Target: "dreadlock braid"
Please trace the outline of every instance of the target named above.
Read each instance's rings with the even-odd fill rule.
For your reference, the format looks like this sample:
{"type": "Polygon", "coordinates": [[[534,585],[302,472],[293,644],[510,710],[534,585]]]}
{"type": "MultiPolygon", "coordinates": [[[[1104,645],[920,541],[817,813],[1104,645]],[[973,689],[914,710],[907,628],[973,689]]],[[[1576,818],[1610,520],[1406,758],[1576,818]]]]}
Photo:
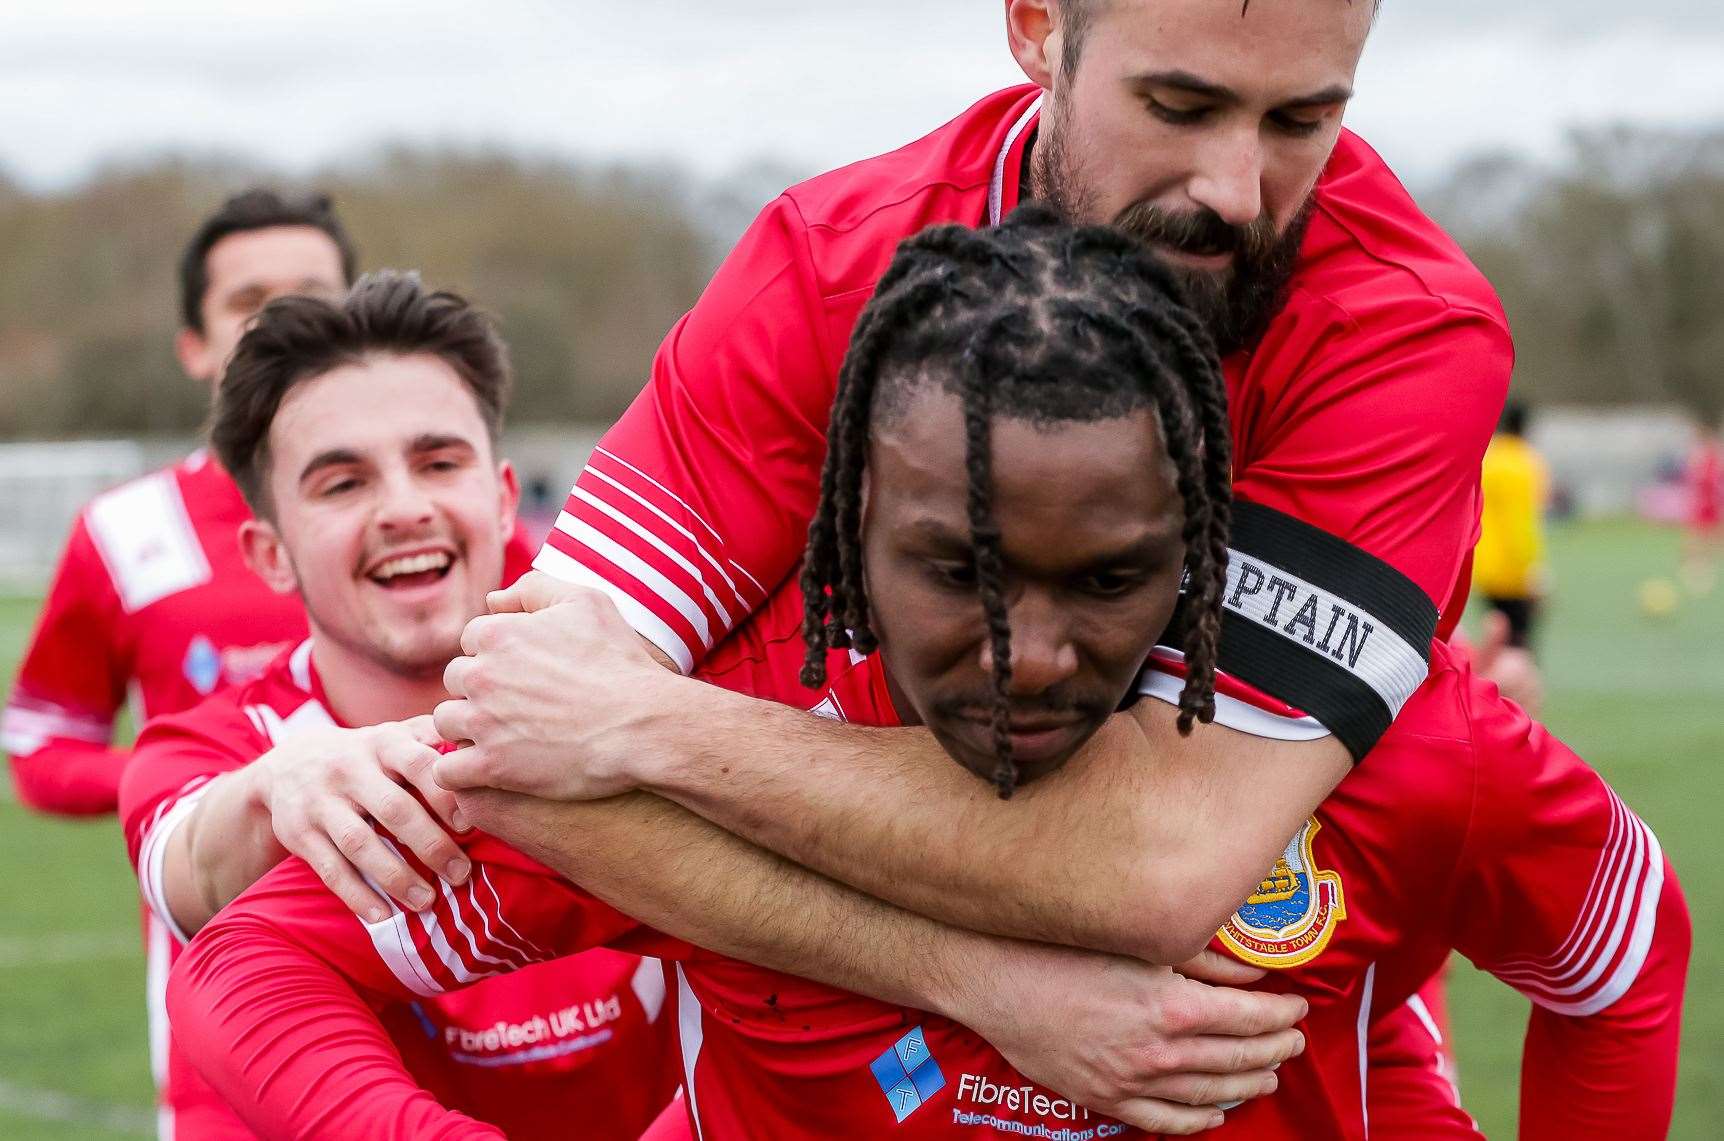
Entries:
{"type": "Polygon", "coordinates": [[[1115,418],[1145,407],[1155,412],[1184,513],[1186,678],[1178,706],[1181,733],[1214,715],[1214,683],[1231,514],[1231,456],[1225,387],[1212,338],[1185,301],[1174,274],[1127,234],[1106,227],[1070,227],[1048,208],[1031,204],[990,230],[943,225],[903,242],[858,321],[836,388],[818,507],[810,528],[803,572],[806,655],[801,681],[810,688],[824,684],[826,651],[848,646],[865,653],[876,648],[862,566],[861,503],[870,432],[878,417],[901,413],[918,387],[934,383],[962,400],[966,454],[966,500],[977,585],[993,667],[995,783],[1009,797],[1018,778],[1010,747],[1008,695],[1012,677],[1011,638],[1000,528],[993,509],[991,425],[1000,416],[1051,424],[1115,418]]]}
{"type": "MultiPolygon", "coordinates": [[[[1005,599],[1004,568],[1000,530],[993,510],[990,363],[981,347],[991,343],[991,338],[979,337],[966,354],[972,360],[963,373],[962,397],[966,443],[967,506],[978,588],[988,631],[995,701],[990,712],[996,762],[993,780],[1003,796],[1010,796],[1018,778],[1009,735],[1008,700],[1012,677],[1010,627],[1005,599]]],[[[1000,334],[999,320],[984,333],[1000,334]]]]}
{"type": "MultiPolygon", "coordinates": [[[[1219,601],[1225,579],[1226,536],[1225,487],[1220,511],[1213,498],[1209,455],[1192,444],[1202,430],[1188,394],[1180,388],[1152,385],[1164,432],[1164,443],[1176,471],[1176,487],[1185,503],[1196,505],[1187,508],[1182,537],[1186,545],[1186,570],[1200,615],[1213,611],[1216,621],[1209,625],[1200,617],[1186,644],[1188,681],[1180,696],[1180,731],[1189,732],[1195,720],[1210,721],[1213,716],[1213,674],[1219,631],[1219,601]],[[1218,547],[1220,564],[1216,565],[1218,547]]],[[[1160,355],[1140,324],[1130,324],[1114,318],[1097,316],[1094,321],[1107,337],[1117,340],[1125,352],[1151,370],[1160,355]]],[[[1164,370],[1153,375],[1172,376],[1164,370]]]]}

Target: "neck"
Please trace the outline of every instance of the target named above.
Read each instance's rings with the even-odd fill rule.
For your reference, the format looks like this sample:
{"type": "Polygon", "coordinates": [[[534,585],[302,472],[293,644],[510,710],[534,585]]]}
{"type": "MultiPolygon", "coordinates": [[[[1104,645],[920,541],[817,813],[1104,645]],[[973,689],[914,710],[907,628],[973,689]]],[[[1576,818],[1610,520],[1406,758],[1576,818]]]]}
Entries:
{"type": "Polygon", "coordinates": [[[882,655],[880,661],[880,667],[889,699],[901,723],[907,726],[916,726],[924,723],[908,696],[901,688],[882,655]]]}
{"type": "Polygon", "coordinates": [[[314,628],[312,657],[330,712],[340,724],[359,727],[400,720],[431,713],[437,704],[448,697],[440,670],[423,676],[406,675],[389,669],[369,657],[354,653],[333,639],[319,636],[314,628]]]}

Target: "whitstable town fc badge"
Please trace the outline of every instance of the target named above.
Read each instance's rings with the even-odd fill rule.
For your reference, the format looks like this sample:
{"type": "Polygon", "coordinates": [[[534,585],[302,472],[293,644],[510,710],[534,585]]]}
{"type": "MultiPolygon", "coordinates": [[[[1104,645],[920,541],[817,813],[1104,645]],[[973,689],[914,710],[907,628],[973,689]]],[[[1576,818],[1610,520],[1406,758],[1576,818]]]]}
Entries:
{"type": "Polygon", "coordinates": [[[1257,889],[1219,931],[1219,938],[1241,960],[1268,969],[1287,969],[1307,963],[1321,953],[1333,935],[1336,924],[1346,917],[1341,879],[1337,873],[1317,868],[1312,843],[1323,825],[1311,817],[1291,841],[1257,889]]]}

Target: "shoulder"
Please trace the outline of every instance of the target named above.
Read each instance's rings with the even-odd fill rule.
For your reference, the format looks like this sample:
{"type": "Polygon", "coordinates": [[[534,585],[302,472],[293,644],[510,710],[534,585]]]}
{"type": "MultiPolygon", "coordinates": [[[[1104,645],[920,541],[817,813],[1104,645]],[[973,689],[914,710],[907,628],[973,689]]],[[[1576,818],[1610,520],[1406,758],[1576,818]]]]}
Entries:
{"type": "Polygon", "coordinates": [[[249,761],[306,729],[333,727],[337,724],[322,702],[313,694],[310,676],[310,640],[280,654],[256,678],[221,689],[183,712],[153,718],[140,735],[139,748],[169,737],[195,735],[230,748],[249,761]]]}
{"type": "Polygon", "coordinates": [[[1307,286],[1346,312],[1365,317],[1384,307],[1430,305],[1477,316],[1507,332],[1507,320],[1493,287],[1452,238],[1420,209],[1408,191],[1379,155],[1356,135],[1344,131],[1314,195],[1311,228],[1305,248],[1307,286]]]}
{"type": "Polygon", "coordinates": [[[900,240],[930,226],[954,221],[980,226],[985,220],[995,164],[1011,126],[1034,101],[1040,89],[1026,85],[994,92],[933,132],[894,151],[854,163],[793,186],[780,198],[779,207],[793,213],[804,233],[824,292],[831,294],[872,287],[900,240]]]}
{"type": "Polygon", "coordinates": [[[1419,361],[1424,353],[1439,352],[1451,370],[1456,364],[1478,375],[1477,391],[1483,402],[1498,407],[1514,357],[1508,321],[1493,287],[1450,236],[1425,214],[1382,159],[1359,137],[1345,131],[1314,194],[1310,224],[1286,304],[1263,346],[1282,374],[1290,357],[1299,356],[1335,368],[1367,368],[1388,361],[1419,361]]]}
{"type": "Polygon", "coordinates": [[[279,655],[256,679],[228,691],[239,713],[250,726],[265,751],[305,731],[337,727],[338,723],[316,694],[311,665],[312,641],[307,639],[279,655]]]}

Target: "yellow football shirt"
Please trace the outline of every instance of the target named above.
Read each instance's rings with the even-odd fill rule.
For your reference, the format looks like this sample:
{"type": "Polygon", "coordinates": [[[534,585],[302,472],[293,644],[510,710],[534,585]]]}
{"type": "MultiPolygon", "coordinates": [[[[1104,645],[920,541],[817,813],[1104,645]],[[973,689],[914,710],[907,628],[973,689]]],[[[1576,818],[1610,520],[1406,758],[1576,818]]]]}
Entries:
{"type": "Polygon", "coordinates": [[[1522,438],[1500,434],[1492,438],[1483,462],[1482,475],[1483,504],[1480,538],[1474,553],[1474,588],[1482,595],[1504,598],[1534,598],[1542,588],[1543,536],[1542,520],[1549,489],[1549,474],[1541,455],[1522,438]]]}

